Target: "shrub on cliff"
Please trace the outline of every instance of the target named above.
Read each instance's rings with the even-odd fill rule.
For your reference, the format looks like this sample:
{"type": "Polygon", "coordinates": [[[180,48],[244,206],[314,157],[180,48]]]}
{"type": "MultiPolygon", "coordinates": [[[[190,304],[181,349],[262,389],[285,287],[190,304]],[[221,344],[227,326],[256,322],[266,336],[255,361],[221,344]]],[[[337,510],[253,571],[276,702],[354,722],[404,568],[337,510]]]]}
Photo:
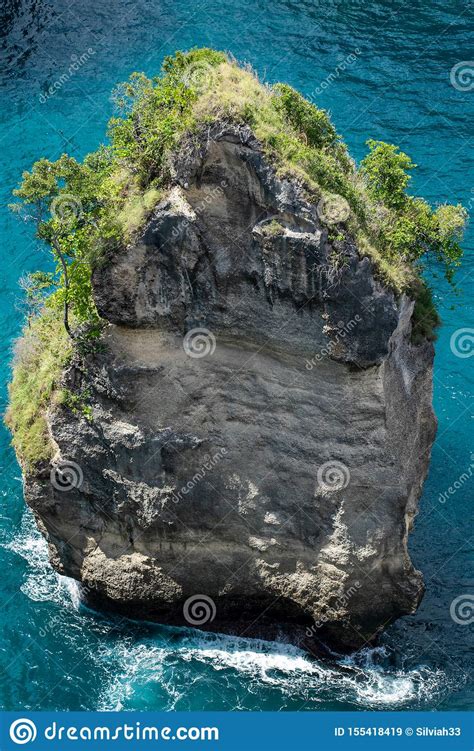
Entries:
{"type": "Polygon", "coordinates": [[[443,265],[448,281],[452,280],[455,268],[459,266],[462,255],[462,250],[458,242],[461,238],[467,214],[461,205],[441,205],[434,211],[424,199],[413,197],[407,194],[407,188],[411,177],[409,172],[416,167],[408,155],[400,151],[398,147],[380,141],[368,140],[369,153],[361,162],[361,173],[366,179],[369,194],[372,199],[388,209],[385,213],[384,221],[379,228],[378,239],[383,252],[387,257],[404,259],[411,263],[415,263],[428,253],[433,253],[437,261],[443,265]]]}

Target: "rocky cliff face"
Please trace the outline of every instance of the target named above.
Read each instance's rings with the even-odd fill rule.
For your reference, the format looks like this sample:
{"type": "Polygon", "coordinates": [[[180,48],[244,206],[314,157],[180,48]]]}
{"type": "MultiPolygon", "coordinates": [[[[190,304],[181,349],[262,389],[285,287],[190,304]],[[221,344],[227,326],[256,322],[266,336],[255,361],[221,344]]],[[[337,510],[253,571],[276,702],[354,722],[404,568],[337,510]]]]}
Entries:
{"type": "Polygon", "coordinates": [[[436,425],[431,405],[432,344],[413,345],[410,341],[413,301],[397,298],[377,280],[370,260],[362,258],[342,224],[325,220],[323,207],[308,202],[296,181],[277,179],[248,128],[216,126],[198,146],[188,146],[173,163],[173,185],[137,239],[94,273],[94,293],[100,314],[109,321],[100,353],[76,358],[63,377],[66,387],[88,401],[92,409],[91,420],[62,406],[49,410],[50,436],[57,450],[53,464],[26,479],[26,497],[49,544],[52,563],[57,570],[80,581],[90,602],[133,616],[249,635],[289,638],[316,650],[322,643],[345,648],[361,647],[397,616],[415,611],[423,589],[421,574],[414,569],[407,552],[407,538],[428,465],[436,425]]]}

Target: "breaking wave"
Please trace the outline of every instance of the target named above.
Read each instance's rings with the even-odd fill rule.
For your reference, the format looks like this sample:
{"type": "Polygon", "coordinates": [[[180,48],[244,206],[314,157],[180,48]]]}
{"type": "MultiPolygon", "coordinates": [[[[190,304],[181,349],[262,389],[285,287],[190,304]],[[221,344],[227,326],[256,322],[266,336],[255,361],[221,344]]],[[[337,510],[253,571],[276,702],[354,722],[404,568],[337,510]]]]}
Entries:
{"type": "Polygon", "coordinates": [[[139,696],[153,694],[152,685],[159,685],[166,696],[165,709],[185,710],[194,708],[193,701],[195,692],[214,693],[220,703],[219,709],[233,710],[259,708],[264,709],[281,708],[295,710],[327,709],[331,704],[336,708],[384,709],[420,706],[437,696],[446,678],[443,672],[423,666],[407,671],[390,671],[377,662],[384,656],[378,649],[367,649],[357,656],[332,662],[316,661],[294,646],[271,642],[198,632],[182,635],[177,644],[160,646],[150,642],[132,643],[126,640],[114,646],[117,669],[101,697],[101,710],[117,710],[129,708],[131,701],[134,708],[143,708],[139,696]]]}
{"type": "Polygon", "coordinates": [[[49,563],[48,554],[48,547],[46,541],[38,531],[32,512],[27,509],[23,515],[19,531],[11,541],[3,545],[5,549],[17,554],[27,562],[27,568],[20,589],[29,599],[38,602],[52,602],[63,605],[67,605],[67,591],[69,580],[56,574],[49,563]]]}

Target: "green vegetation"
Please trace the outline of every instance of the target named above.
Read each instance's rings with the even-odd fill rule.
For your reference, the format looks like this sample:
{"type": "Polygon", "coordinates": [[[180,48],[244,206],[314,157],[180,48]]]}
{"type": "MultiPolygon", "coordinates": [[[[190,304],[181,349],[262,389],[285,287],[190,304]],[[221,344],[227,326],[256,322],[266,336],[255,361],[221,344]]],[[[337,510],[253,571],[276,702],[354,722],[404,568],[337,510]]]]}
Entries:
{"type": "Polygon", "coordinates": [[[284,233],[284,228],[277,220],[273,219],[271,221],[263,225],[261,229],[262,233],[265,237],[275,237],[284,233]]]}
{"type": "MultiPolygon", "coordinates": [[[[11,392],[10,425],[14,428],[16,445],[26,461],[42,458],[45,451],[43,410],[55,385],[59,366],[67,349],[67,338],[78,340],[97,337],[102,327],[91,293],[91,271],[111,252],[131,241],[170,186],[172,153],[200,142],[203,136],[216,121],[249,125],[278,175],[297,180],[313,204],[334,195],[343,197],[350,206],[350,217],[329,227],[337,238],[354,237],[362,255],[370,256],[381,279],[398,294],[406,292],[416,299],[416,338],[431,337],[438,320],[430,292],[420,279],[421,263],[431,255],[441,265],[450,282],[462,256],[459,241],[467,214],[461,206],[443,205],[434,210],[423,200],[407,194],[411,172],[416,165],[394,145],[368,140],[369,152],[358,170],[327,114],[286,84],[263,85],[249,67],[242,68],[220,51],[199,49],[165,58],[161,77],[150,79],[138,72],[127,82],[118,86],[114,96],[122,115],[109,121],[110,143],[79,162],[65,154],[54,163],[44,158],[35,163],[14,193],[18,200],[12,208],[36,226],[36,236],[50,246],[55,266],[54,272],[33,274],[23,281],[31,326],[24,341],[39,341],[44,327],[50,327],[51,338],[43,354],[33,346],[36,373],[29,375],[21,357],[16,363],[11,392]],[[53,330],[61,317],[67,334],[53,330]]],[[[279,232],[278,226],[268,225],[266,232],[279,232]]]]}
{"type": "Polygon", "coordinates": [[[283,112],[285,119],[300,133],[305,135],[307,145],[319,149],[326,147],[331,148],[338,140],[338,135],[326,112],[317,108],[291,87],[285,84],[276,84],[272,90],[277,94],[276,105],[279,110],[283,112]]]}
{"type": "Polygon", "coordinates": [[[111,119],[109,126],[110,144],[89,155],[82,164],[64,154],[56,163],[42,158],[24,176],[16,195],[20,200],[15,209],[36,222],[38,236],[50,245],[58,268],[49,278],[30,279],[32,286],[36,280],[41,291],[47,280],[64,312],[65,325],[71,309],[79,325],[87,322],[94,334],[99,322],[90,293],[90,270],[110,250],[130,241],[170,185],[170,155],[186,142],[194,141],[217,120],[249,124],[277,172],[299,180],[313,203],[334,193],[347,199],[352,215],[340,226],[356,238],[362,252],[371,256],[384,282],[398,292],[414,293],[419,286],[416,265],[430,254],[441,263],[450,281],[461,256],[459,241],[466,215],[463,207],[443,205],[434,211],[426,202],[407,193],[413,161],[394,145],[368,140],[369,152],[358,171],[328,116],[286,84],[262,85],[250,68],[241,68],[223,53],[203,48],[166,58],[161,76],[150,80],[142,73],[134,73],[127,82],[118,86],[114,96],[123,116],[111,119]]]}
{"type": "Polygon", "coordinates": [[[428,253],[432,253],[438,262],[443,266],[448,280],[452,280],[455,268],[460,265],[462,250],[458,242],[461,238],[467,214],[461,205],[441,205],[435,212],[424,199],[409,196],[406,191],[410,178],[409,173],[415,166],[409,157],[393,145],[378,141],[368,140],[370,152],[361,163],[361,174],[366,177],[368,192],[372,199],[386,209],[383,223],[375,232],[381,252],[387,259],[402,259],[412,265],[428,253]]]}
{"type": "Polygon", "coordinates": [[[393,209],[402,209],[406,200],[406,189],[411,178],[408,172],[416,166],[408,156],[400,151],[398,147],[387,143],[370,139],[367,143],[371,152],[363,160],[361,167],[368,180],[369,191],[374,199],[393,209]]]}
{"type": "Polygon", "coordinates": [[[22,200],[10,207],[25,219],[35,223],[37,237],[49,245],[55,264],[55,271],[48,274],[43,273],[30,276],[26,283],[28,287],[28,298],[37,308],[38,300],[45,291],[50,290],[49,307],[63,310],[63,325],[69,336],[74,337],[70,323],[71,311],[75,316],[78,324],[87,323],[90,331],[97,329],[99,318],[94,305],[91,292],[91,242],[105,212],[101,198],[102,184],[101,173],[95,168],[100,162],[100,153],[87,158],[82,165],[72,158],[64,155],[54,163],[44,158],[34,164],[31,172],[25,172],[20,186],[13,194],[22,200]]]}
{"type": "Polygon", "coordinates": [[[52,450],[44,414],[58,389],[60,375],[72,352],[72,343],[61,323],[59,311],[46,308],[24,332],[23,336],[17,343],[14,358],[13,378],[10,387],[10,403],[5,420],[13,435],[13,444],[25,470],[29,472],[38,462],[51,458],[52,450]]]}
{"type": "Polygon", "coordinates": [[[435,333],[436,328],[440,325],[440,319],[434,303],[430,287],[424,283],[420,282],[415,299],[415,306],[412,318],[412,323],[413,327],[412,334],[412,340],[414,344],[419,344],[426,340],[432,341],[436,338],[435,333]]]}
{"type": "Polygon", "coordinates": [[[92,419],[92,408],[89,402],[91,395],[90,389],[84,389],[78,392],[73,392],[63,387],[57,394],[57,403],[67,407],[77,416],[82,416],[90,422],[92,419]]]}

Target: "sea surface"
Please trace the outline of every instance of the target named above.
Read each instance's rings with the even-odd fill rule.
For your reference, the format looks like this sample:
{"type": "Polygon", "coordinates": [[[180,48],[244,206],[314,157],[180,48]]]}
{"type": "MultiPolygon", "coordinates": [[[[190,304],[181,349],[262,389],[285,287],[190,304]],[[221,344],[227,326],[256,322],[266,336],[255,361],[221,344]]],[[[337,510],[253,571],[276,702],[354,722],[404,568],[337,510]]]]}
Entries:
{"type": "MultiPolygon", "coordinates": [[[[265,82],[288,81],[329,111],[356,159],[363,158],[367,137],[398,143],[419,166],[413,181],[415,190],[431,202],[462,201],[472,217],[474,206],[473,141],[474,99],[472,49],[473,5],[455,0],[387,0],[383,2],[321,0],[94,0],[4,0],[0,12],[2,49],[0,144],[2,209],[1,214],[0,398],[4,409],[12,344],[23,325],[18,278],[29,271],[49,268],[48,256],[35,241],[31,230],[5,209],[22,171],[40,156],[55,159],[65,150],[79,159],[103,140],[108,118],[114,113],[110,90],[136,69],[156,75],[165,54],[198,45],[230,51],[238,60],[250,63],[265,82]],[[47,89],[56,83],[54,96],[47,89]]],[[[48,564],[46,547],[23,503],[20,472],[3,425],[0,431],[1,500],[0,511],[0,706],[5,709],[128,709],[225,710],[466,709],[473,706],[474,691],[468,679],[473,657],[472,603],[474,592],[472,569],[472,511],[474,451],[472,415],[473,379],[473,229],[469,227],[464,244],[466,257],[458,276],[458,294],[453,294],[441,278],[431,275],[444,324],[436,344],[434,399],[439,428],[411,545],[412,559],[425,576],[426,594],[419,611],[390,627],[379,646],[348,657],[319,663],[292,646],[116,620],[83,609],[74,582],[56,576],[48,564]]]]}

